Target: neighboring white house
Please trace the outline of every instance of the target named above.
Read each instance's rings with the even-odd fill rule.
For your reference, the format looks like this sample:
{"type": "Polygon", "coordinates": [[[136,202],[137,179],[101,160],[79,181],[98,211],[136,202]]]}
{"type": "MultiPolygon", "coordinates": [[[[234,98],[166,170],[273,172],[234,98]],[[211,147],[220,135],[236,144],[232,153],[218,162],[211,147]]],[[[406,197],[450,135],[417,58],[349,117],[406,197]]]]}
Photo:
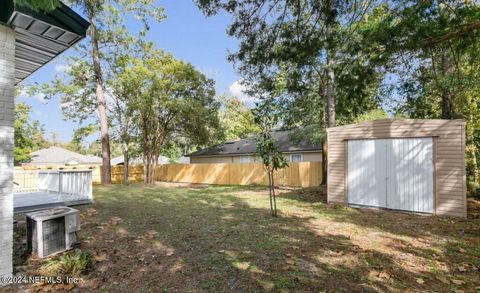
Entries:
{"type": "Polygon", "coordinates": [[[101,165],[103,160],[99,157],[89,155],[85,155],[71,151],[65,149],[57,146],[53,146],[48,148],[39,150],[31,153],[31,161],[27,163],[23,163],[22,166],[51,166],[66,165],[70,166],[83,165],[101,165]]]}
{"type": "Polygon", "coordinates": [[[53,11],[46,13],[34,12],[27,8],[19,5],[12,0],[1,1],[0,14],[0,277],[12,275],[13,231],[13,158],[14,136],[14,108],[15,86],[34,72],[86,36],[86,31],[90,23],[62,3],[53,11]]]}
{"type": "MultiPolygon", "coordinates": [[[[117,166],[124,165],[124,158],[123,156],[119,156],[111,159],[111,164],[112,166],[119,165],[117,166]]],[[[129,160],[129,164],[133,166],[134,165],[141,165],[143,164],[143,160],[140,158],[130,158],[129,160]]]]}
{"type": "MultiPolygon", "coordinates": [[[[111,163],[113,165],[123,165],[124,163],[124,157],[122,156],[117,156],[119,157],[112,158],[111,163]]],[[[174,163],[187,164],[191,163],[190,162],[190,158],[183,156],[174,162],[174,163]]],[[[168,164],[172,163],[170,159],[169,158],[164,156],[160,156],[158,164],[168,164]]],[[[130,165],[143,165],[143,160],[140,158],[133,158],[135,159],[130,159],[130,165]]]]}

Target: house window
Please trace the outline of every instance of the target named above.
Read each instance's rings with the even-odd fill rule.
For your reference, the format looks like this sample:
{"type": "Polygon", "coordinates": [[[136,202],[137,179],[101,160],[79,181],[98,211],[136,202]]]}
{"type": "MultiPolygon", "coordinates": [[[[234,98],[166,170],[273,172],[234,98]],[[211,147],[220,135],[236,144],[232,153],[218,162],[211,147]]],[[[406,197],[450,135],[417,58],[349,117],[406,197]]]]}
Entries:
{"type": "Polygon", "coordinates": [[[251,156],[240,156],[240,163],[250,163],[251,161],[251,156]]]}
{"type": "Polygon", "coordinates": [[[291,154],[290,157],[290,161],[293,162],[302,162],[303,160],[303,155],[301,154],[291,154]]]}

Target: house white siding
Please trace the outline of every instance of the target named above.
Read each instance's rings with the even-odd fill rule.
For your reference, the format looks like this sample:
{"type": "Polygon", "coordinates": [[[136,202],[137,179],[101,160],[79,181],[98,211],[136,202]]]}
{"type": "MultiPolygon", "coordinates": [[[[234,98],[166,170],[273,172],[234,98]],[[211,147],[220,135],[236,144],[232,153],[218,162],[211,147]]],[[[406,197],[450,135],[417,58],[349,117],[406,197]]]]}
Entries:
{"type": "Polygon", "coordinates": [[[15,61],[15,34],[13,30],[7,27],[0,25],[0,276],[7,276],[12,274],[13,224],[13,152],[14,136],[13,123],[14,119],[15,61]]]}

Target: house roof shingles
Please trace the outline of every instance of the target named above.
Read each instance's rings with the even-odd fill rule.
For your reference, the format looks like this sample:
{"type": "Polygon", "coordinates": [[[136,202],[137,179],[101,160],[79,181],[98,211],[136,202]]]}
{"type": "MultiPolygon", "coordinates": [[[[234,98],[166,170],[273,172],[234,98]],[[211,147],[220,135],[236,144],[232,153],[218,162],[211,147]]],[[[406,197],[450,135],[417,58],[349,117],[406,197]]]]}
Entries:
{"type": "Polygon", "coordinates": [[[64,149],[60,147],[53,146],[48,148],[39,150],[31,153],[31,161],[24,165],[62,165],[66,164],[71,161],[75,161],[79,164],[101,164],[103,160],[99,157],[87,155],[84,155],[64,149]]]}
{"type": "MultiPolygon", "coordinates": [[[[247,154],[251,154],[256,153],[256,148],[255,137],[251,137],[249,138],[243,139],[236,141],[227,142],[213,147],[202,149],[187,155],[188,157],[205,156],[223,156],[247,154]]],[[[305,141],[295,142],[290,137],[294,130],[277,130],[272,132],[272,136],[276,141],[280,151],[283,152],[308,151],[321,151],[321,142],[313,143],[305,141]]]]}

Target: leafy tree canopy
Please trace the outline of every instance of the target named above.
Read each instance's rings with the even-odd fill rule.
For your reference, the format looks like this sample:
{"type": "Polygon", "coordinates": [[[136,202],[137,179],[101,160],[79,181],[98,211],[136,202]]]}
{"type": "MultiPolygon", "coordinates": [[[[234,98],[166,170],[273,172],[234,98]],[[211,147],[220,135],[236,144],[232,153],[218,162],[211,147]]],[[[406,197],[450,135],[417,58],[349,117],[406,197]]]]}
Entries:
{"type": "Polygon", "coordinates": [[[214,81],[209,79],[190,64],[174,58],[171,54],[167,54],[160,50],[154,48],[152,44],[145,44],[141,51],[143,56],[126,58],[124,68],[118,75],[117,80],[119,85],[117,94],[131,101],[135,119],[134,123],[138,127],[140,136],[139,143],[144,155],[147,170],[146,179],[147,183],[153,182],[153,171],[158,159],[169,143],[182,138],[186,139],[192,145],[198,145],[207,144],[212,137],[218,137],[221,130],[218,119],[218,111],[220,104],[215,98],[214,81]]]}
{"type": "Polygon", "coordinates": [[[59,6],[61,1],[57,0],[14,0],[15,4],[20,6],[27,7],[35,11],[40,12],[48,12],[53,10],[59,6]]]}
{"type": "Polygon", "coordinates": [[[27,162],[31,160],[30,153],[32,152],[45,147],[48,145],[44,135],[45,132],[43,127],[38,120],[31,120],[29,116],[32,108],[23,102],[16,104],[15,109],[14,134],[14,165],[27,162]]]}
{"type": "Polygon", "coordinates": [[[254,116],[252,112],[242,101],[235,97],[221,96],[219,99],[222,104],[222,107],[219,113],[220,119],[220,125],[222,126],[224,134],[226,140],[235,140],[242,139],[255,134],[259,132],[260,129],[254,120],[254,116]]]}

